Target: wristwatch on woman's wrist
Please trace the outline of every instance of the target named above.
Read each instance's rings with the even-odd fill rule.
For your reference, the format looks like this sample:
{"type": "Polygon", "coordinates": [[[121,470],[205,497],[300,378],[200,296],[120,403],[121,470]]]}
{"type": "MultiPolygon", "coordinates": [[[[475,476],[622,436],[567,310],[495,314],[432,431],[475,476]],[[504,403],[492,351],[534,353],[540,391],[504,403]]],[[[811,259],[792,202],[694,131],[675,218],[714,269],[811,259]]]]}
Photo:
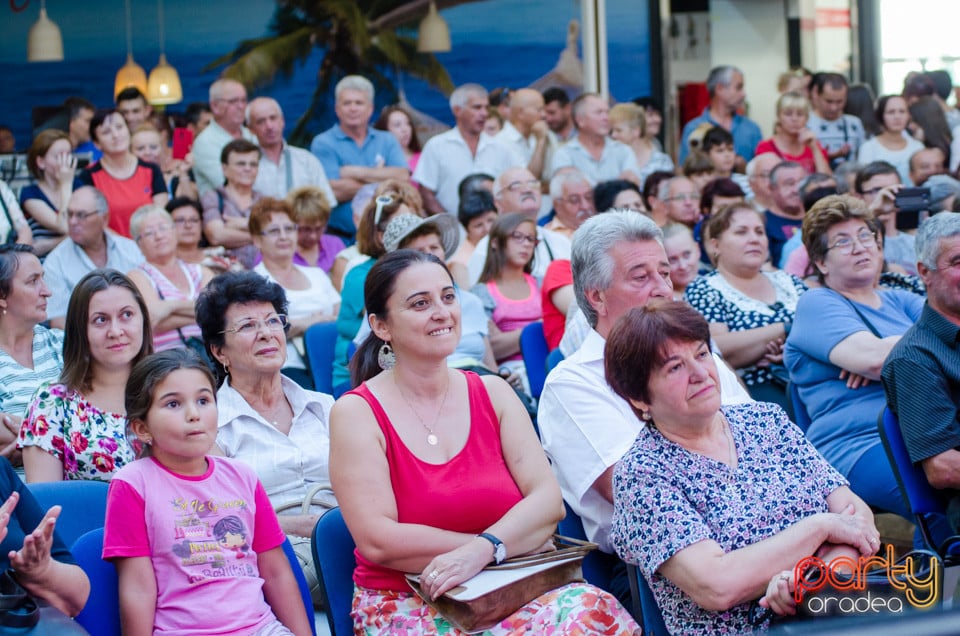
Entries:
{"type": "Polygon", "coordinates": [[[494,560],[497,565],[501,564],[506,558],[506,548],[502,541],[495,536],[489,533],[482,533],[477,536],[490,542],[494,547],[494,560]]]}

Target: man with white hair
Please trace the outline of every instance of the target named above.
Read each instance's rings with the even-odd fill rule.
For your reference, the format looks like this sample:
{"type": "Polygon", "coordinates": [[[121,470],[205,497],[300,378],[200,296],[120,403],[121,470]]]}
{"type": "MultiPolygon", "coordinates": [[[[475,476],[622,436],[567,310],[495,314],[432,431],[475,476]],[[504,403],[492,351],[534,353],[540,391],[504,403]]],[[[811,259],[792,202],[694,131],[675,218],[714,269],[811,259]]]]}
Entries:
{"type": "Polygon", "coordinates": [[[555,214],[552,220],[544,226],[544,229],[552,231],[572,239],[573,234],[581,224],[596,213],[593,196],[594,183],[580,171],[572,166],[557,171],[550,181],[550,193],[553,203],[555,214]]]}
{"type": "Polygon", "coordinates": [[[611,128],[609,122],[609,107],[605,98],[593,93],[585,93],[577,98],[572,104],[572,114],[578,133],[554,153],[549,172],[551,176],[559,169],[568,166],[574,166],[596,183],[614,179],[625,179],[637,184],[641,184],[640,171],[635,154],[628,146],[608,137],[611,128]]]}
{"type": "Polygon", "coordinates": [[[449,103],[457,123],[453,128],[430,139],[424,147],[413,175],[413,180],[418,182],[426,211],[430,214],[448,213],[456,214],[459,202],[458,187],[463,177],[475,173],[485,173],[496,177],[509,167],[527,164],[515,151],[486,134],[483,130],[487,118],[488,96],[486,89],[477,84],[464,84],[452,92],[449,103]]]}
{"type": "MultiPolygon", "coordinates": [[[[605,341],[614,324],[632,308],[645,306],[649,302],[672,299],[673,288],[669,277],[670,266],[662,244],[662,232],[650,218],[632,211],[614,210],[594,217],[583,223],[574,235],[572,257],[576,302],[592,328],[579,349],[549,373],[539,404],[538,422],[542,442],[561,487],[564,499],[582,520],[588,539],[597,543],[602,551],[612,553],[609,532],[613,511],[612,475],[614,466],[630,447],[643,424],[626,401],[618,396],[606,382],[604,368],[605,341]]],[[[715,354],[719,375],[723,404],[752,401],[733,373],[715,354]]],[[[616,596],[623,598],[624,579],[614,584],[616,596]]]]}
{"type": "Polygon", "coordinates": [[[745,162],[753,158],[756,147],[763,137],[759,126],[748,118],[737,113],[745,102],[744,75],[737,67],[727,65],[715,67],[709,72],[706,82],[710,102],[700,116],[691,120],[684,126],[679,153],[679,163],[683,164],[689,152],[689,137],[702,124],[707,123],[724,128],[733,135],[736,154],[745,162]]]}
{"type": "Polygon", "coordinates": [[[761,153],[748,162],[746,168],[746,175],[753,195],[750,200],[760,212],[774,207],[774,202],[771,187],[770,175],[774,167],[783,160],[774,153],[761,153]]]}
{"type": "MultiPolygon", "coordinates": [[[[494,185],[494,201],[500,214],[521,213],[535,222],[541,204],[540,183],[527,168],[517,166],[505,169],[496,179],[494,185]]],[[[570,259],[570,241],[565,235],[537,226],[538,243],[535,247],[532,274],[538,281],[542,280],[550,263],[557,259],[570,259]]],[[[478,243],[468,263],[468,271],[471,284],[475,284],[479,278],[487,255],[489,238],[484,236],[478,243]]]]}
{"type": "Polygon", "coordinates": [[[275,99],[268,97],[258,97],[249,103],[246,112],[246,120],[249,128],[256,136],[262,152],[253,189],[265,196],[283,198],[292,190],[305,186],[313,186],[319,188],[327,198],[327,202],[331,207],[336,204],[336,199],[322,166],[317,158],[305,149],[290,146],[283,137],[285,122],[281,107],[275,99]]]}
{"type": "Polygon", "coordinates": [[[224,146],[231,141],[242,138],[256,144],[256,137],[244,125],[245,109],[247,105],[247,93],[244,85],[232,79],[219,79],[211,84],[209,91],[209,100],[213,121],[196,137],[191,150],[193,157],[193,170],[200,195],[223,185],[224,179],[221,162],[221,153],[224,146]]]}
{"type": "Polygon", "coordinates": [[[364,185],[391,179],[406,180],[410,177],[407,162],[397,140],[391,133],[374,129],[370,124],[374,106],[374,86],[367,78],[357,75],[348,75],[339,81],[335,88],[335,110],[338,120],[331,128],[316,136],[311,143],[310,150],[320,161],[336,198],[327,231],[353,243],[356,231],[350,204],[356,194],[364,185]]]}

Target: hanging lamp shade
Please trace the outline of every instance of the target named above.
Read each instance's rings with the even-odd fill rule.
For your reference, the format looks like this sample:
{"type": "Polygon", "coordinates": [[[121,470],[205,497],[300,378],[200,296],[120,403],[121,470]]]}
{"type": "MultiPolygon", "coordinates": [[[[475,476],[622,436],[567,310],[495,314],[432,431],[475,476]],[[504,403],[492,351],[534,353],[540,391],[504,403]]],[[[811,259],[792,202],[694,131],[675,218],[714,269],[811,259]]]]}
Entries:
{"type": "Polygon", "coordinates": [[[146,95],[149,103],[153,105],[166,105],[178,103],[183,100],[182,88],[179,76],[175,68],[167,63],[165,55],[161,53],[158,65],[151,71],[148,79],[146,95]]]}
{"type": "Polygon", "coordinates": [[[115,80],[114,91],[114,97],[124,89],[130,87],[135,87],[146,95],[147,89],[147,77],[144,69],[134,61],[132,53],[128,53],[125,65],[118,70],[115,80]]]}
{"type": "Polygon", "coordinates": [[[38,20],[30,27],[28,35],[28,62],[51,61],[62,61],[64,57],[62,36],[59,28],[47,15],[45,6],[41,6],[40,14],[38,20]]]}
{"type": "Polygon", "coordinates": [[[448,24],[438,12],[435,3],[431,0],[427,15],[420,21],[417,51],[426,53],[447,52],[451,50],[451,42],[448,24]]]}

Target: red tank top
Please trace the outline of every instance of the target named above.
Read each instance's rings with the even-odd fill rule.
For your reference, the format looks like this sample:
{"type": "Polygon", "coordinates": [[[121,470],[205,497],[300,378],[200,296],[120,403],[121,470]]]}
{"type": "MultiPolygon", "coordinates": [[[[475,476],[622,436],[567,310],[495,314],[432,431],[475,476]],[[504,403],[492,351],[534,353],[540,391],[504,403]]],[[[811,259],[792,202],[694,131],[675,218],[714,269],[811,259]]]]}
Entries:
{"type": "MultiPolygon", "coordinates": [[[[470,428],[466,443],[462,450],[445,464],[430,464],[416,457],[400,439],[379,402],[364,384],[350,392],[361,397],[369,404],[386,439],[386,455],[400,523],[421,524],[452,531],[474,534],[482,532],[498,520],[521,499],[522,495],[505,462],[500,439],[500,424],[481,378],[472,372],[464,372],[468,387],[470,428]]],[[[356,550],[355,584],[368,589],[411,592],[402,572],[380,566],[366,559],[356,550]]],[[[444,427],[441,421],[434,430],[442,431],[444,427]]]]}

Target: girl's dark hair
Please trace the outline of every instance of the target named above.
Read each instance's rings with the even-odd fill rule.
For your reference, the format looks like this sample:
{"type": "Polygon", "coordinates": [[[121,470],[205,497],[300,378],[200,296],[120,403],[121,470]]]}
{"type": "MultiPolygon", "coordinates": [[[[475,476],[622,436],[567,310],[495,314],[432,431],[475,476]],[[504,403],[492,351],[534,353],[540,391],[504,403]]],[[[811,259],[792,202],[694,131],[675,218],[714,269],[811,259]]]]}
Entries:
{"type": "Polygon", "coordinates": [[[847,101],[844,108],[844,113],[853,115],[859,118],[868,137],[878,135],[881,131],[880,127],[875,115],[874,106],[875,97],[872,88],[867,84],[858,83],[849,86],[848,90],[847,101]]]}
{"type": "Polygon", "coordinates": [[[598,213],[605,212],[614,207],[614,202],[617,196],[622,192],[628,190],[633,190],[642,196],[640,189],[635,183],[621,179],[614,179],[597,183],[593,191],[593,195],[595,208],[598,213]]]}
{"type": "Polygon", "coordinates": [[[666,346],[672,342],[701,342],[709,344],[710,340],[709,324],[702,315],[684,301],[663,301],[632,309],[616,322],[608,337],[605,350],[605,375],[608,383],[618,395],[627,400],[650,402],[649,385],[650,377],[666,360],[666,346]]]}
{"type": "Polygon", "coordinates": [[[493,211],[497,211],[492,193],[484,189],[479,189],[468,193],[461,197],[458,208],[458,220],[464,228],[467,228],[471,220],[488,212],[493,211]]]}
{"type": "Polygon", "coordinates": [[[921,97],[907,108],[911,118],[923,131],[923,142],[926,148],[938,148],[943,152],[945,159],[945,165],[950,165],[950,153],[953,136],[942,107],[933,97],[921,97]]]}
{"type": "Polygon", "coordinates": [[[227,374],[225,369],[212,353],[212,346],[221,347],[224,343],[224,336],[223,332],[226,327],[226,313],[231,305],[259,302],[271,303],[277,314],[286,314],[288,304],[283,288],[279,285],[269,281],[255,271],[244,271],[240,272],[228,271],[213,278],[199,295],[195,305],[195,312],[198,325],[210,359],[217,365],[217,386],[218,388],[227,374]]]}
{"type": "Polygon", "coordinates": [[[395,104],[386,107],[382,110],[380,115],[373,127],[379,130],[388,131],[388,124],[389,116],[395,112],[400,112],[406,116],[411,126],[411,136],[408,149],[414,153],[420,152],[422,148],[417,132],[413,117],[407,109],[399,105],[395,104]]]}
{"type": "MultiPolygon", "coordinates": [[[[125,392],[125,408],[128,422],[138,420],[146,422],[146,418],[155,398],[154,393],[158,384],[176,370],[187,369],[200,371],[206,378],[215,394],[215,379],[209,368],[192,349],[185,348],[175,348],[146,356],[134,366],[127,380],[125,392]]],[[[141,456],[149,455],[149,446],[144,445],[141,456]]]]}
{"type": "Polygon", "coordinates": [[[0,298],[5,298],[10,294],[12,280],[19,268],[21,258],[23,254],[35,254],[32,246],[18,243],[5,243],[0,245],[0,298]]]}
{"type": "Polygon", "coordinates": [[[94,294],[112,287],[119,287],[129,290],[135,299],[142,316],[142,341],[140,349],[130,363],[133,367],[153,351],[153,342],[149,315],[144,299],[136,287],[127,276],[113,269],[96,269],[84,276],[73,290],[69,302],[65,319],[63,354],[64,363],[59,381],[70,389],[82,392],[90,390],[93,371],[88,333],[90,303],[94,294]]]}
{"type": "MultiPolygon", "coordinates": [[[[506,262],[506,245],[512,232],[522,224],[529,223],[533,225],[536,232],[536,223],[527,216],[521,213],[500,214],[493,224],[488,235],[489,239],[487,253],[483,269],[478,280],[479,284],[497,279],[500,275],[506,262]]],[[[532,273],[532,258],[524,265],[524,273],[532,273]]]]}
{"type": "MultiPolygon", "coordinates": [[[[399,249],[380,258],[367,275],[364,285],[364,293],[365,307],[368,315],[375,315],[382,320],[388,316],[387,304],[396,287],[396,281],[400,274],[411,266],[423,263],[433,263],[443,268],[453,283],[453,279],[445,265],[435,256],[408,249],[399,249]]],[[[357,386],[379,374],[381,370],[377,359],[378,353],[384,342],[371,331],[358,348],[350,362],[351,381],[353,386],[357,386]]]]}

